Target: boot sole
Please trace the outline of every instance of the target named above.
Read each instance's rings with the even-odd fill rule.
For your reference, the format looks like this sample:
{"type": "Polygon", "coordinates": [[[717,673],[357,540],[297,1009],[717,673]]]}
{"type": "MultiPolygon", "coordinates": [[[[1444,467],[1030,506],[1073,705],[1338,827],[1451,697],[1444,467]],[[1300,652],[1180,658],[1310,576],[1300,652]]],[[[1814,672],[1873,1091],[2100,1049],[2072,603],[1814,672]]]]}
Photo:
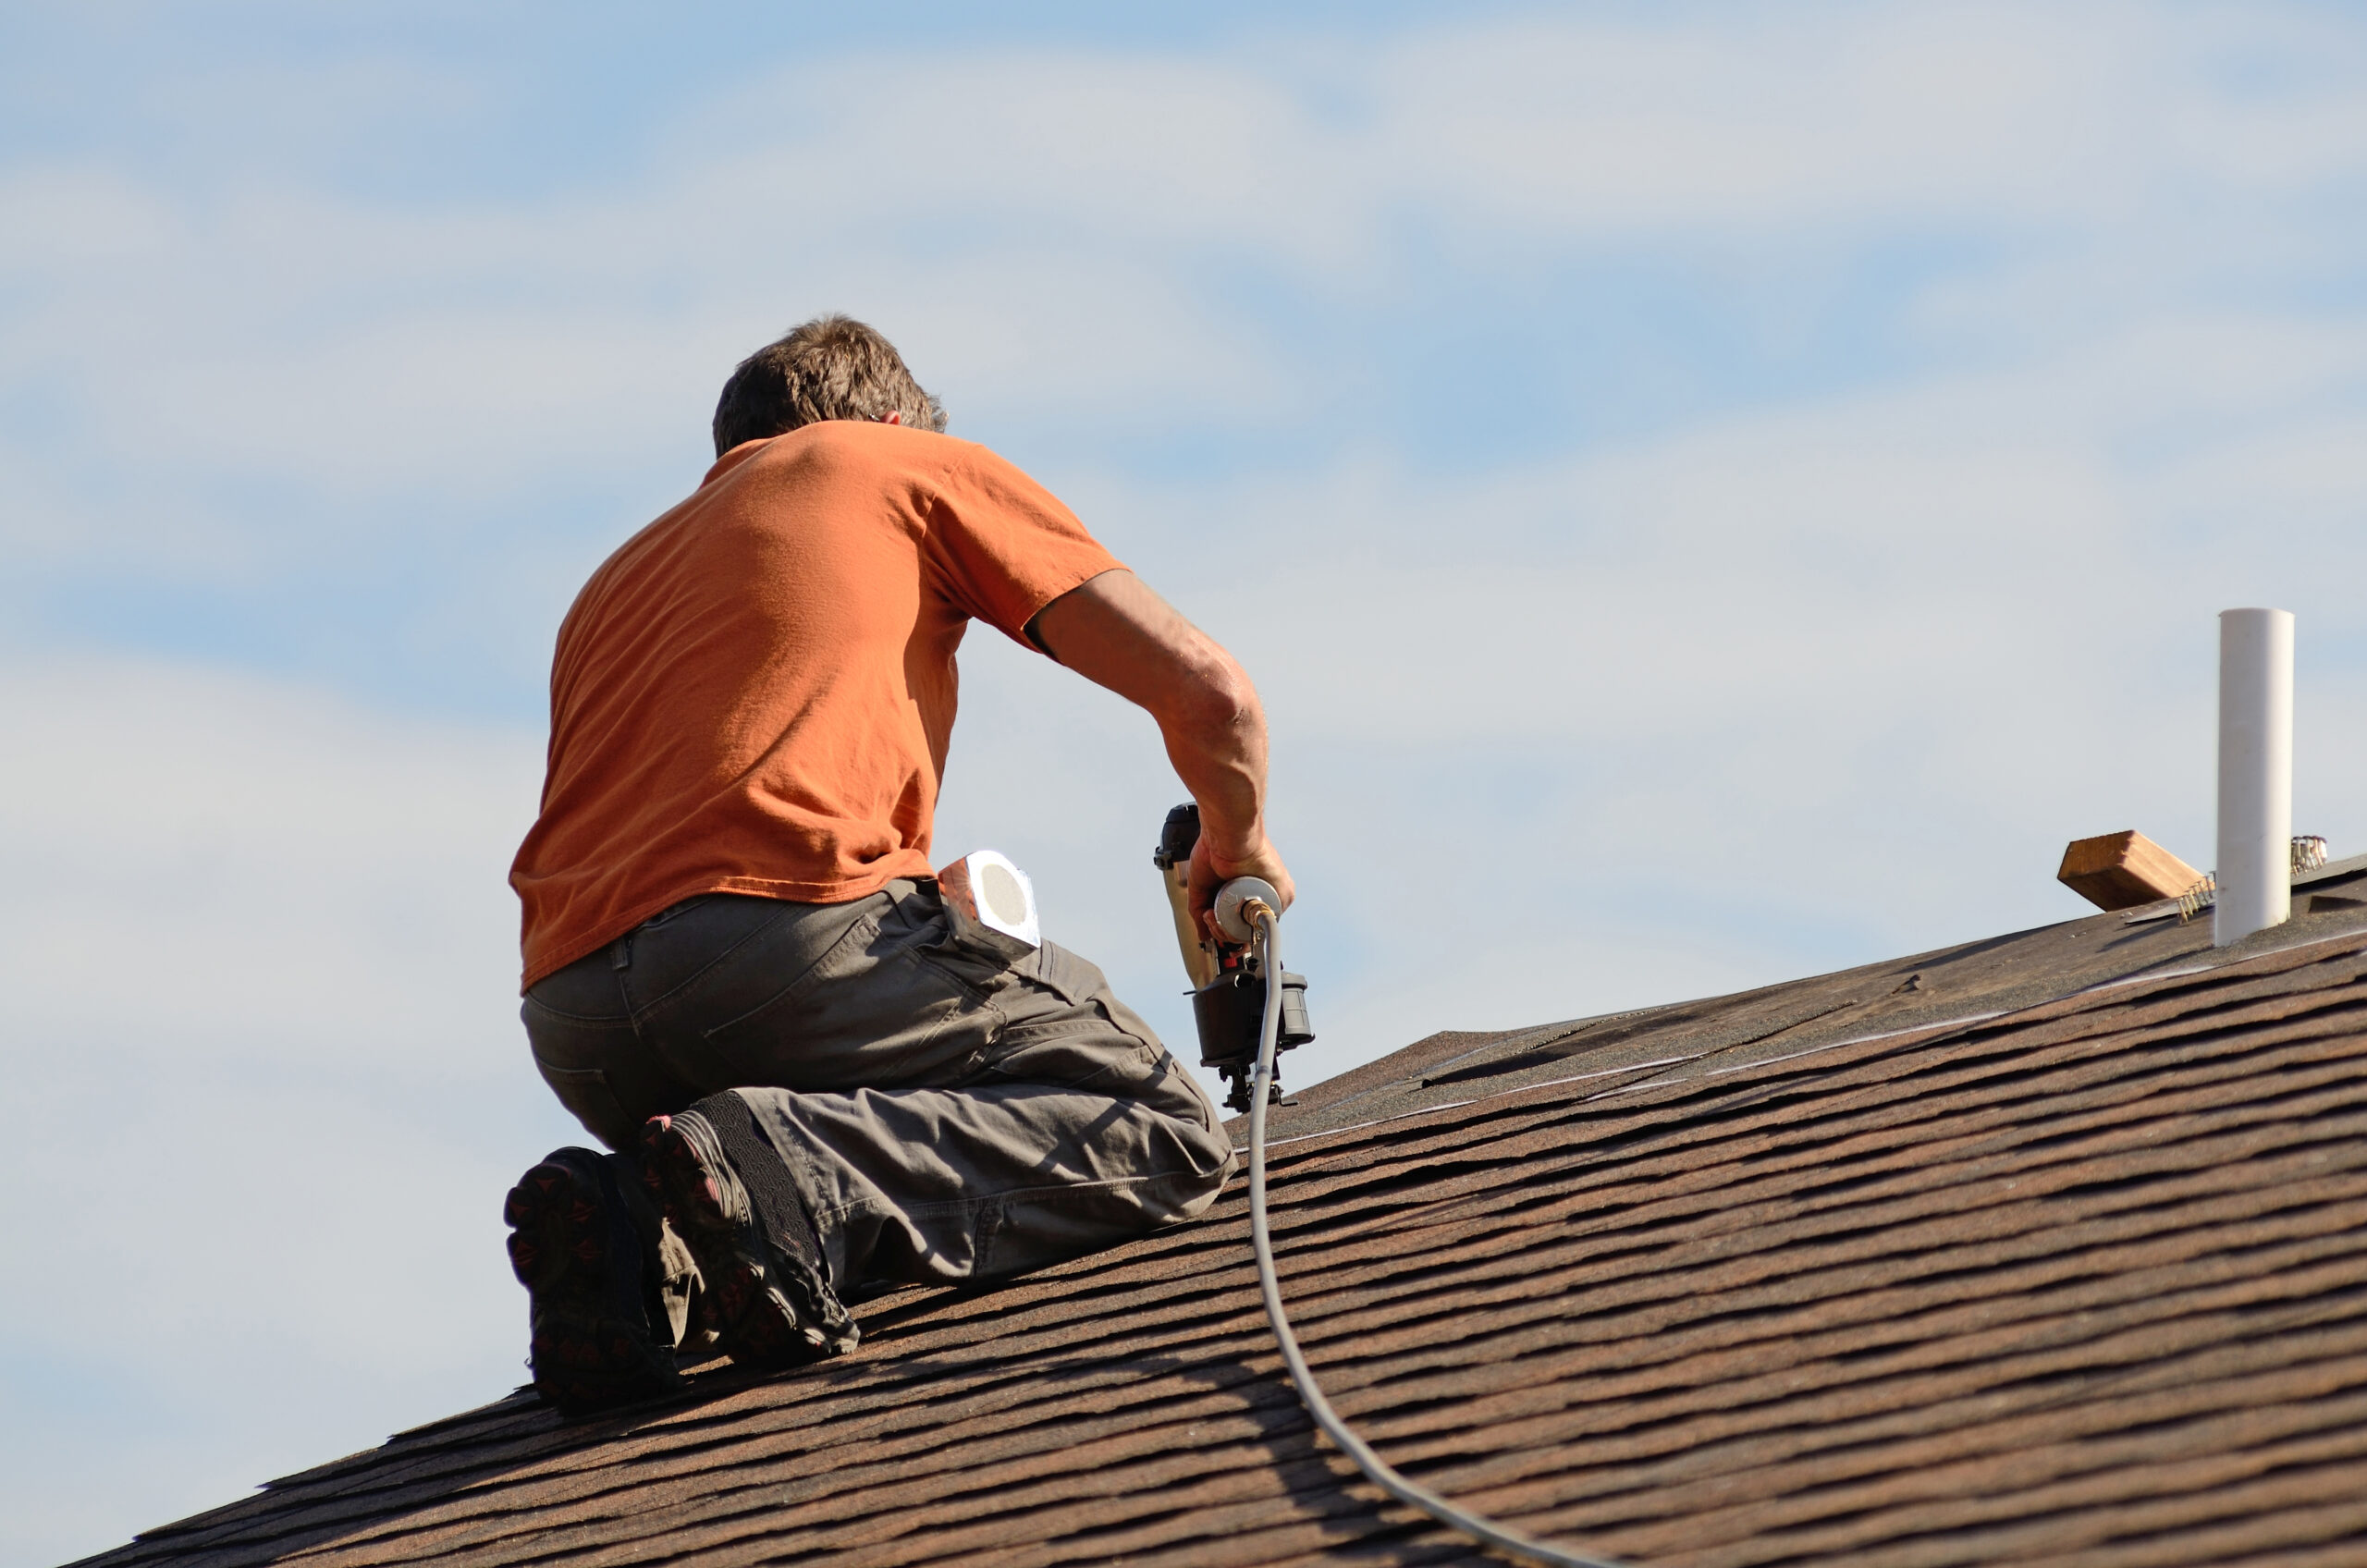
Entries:
{"type": "Polygon", "coordinates": [[[683,1385],[668,1354],[648,1341],[646,1329],[621,1318],[611,1305],[616,1285],[610,1275],[612,1224],[597,1187],[564,1164],[546,1161],[529,1170],[506,1197],[503,1216],[512,1231],[506,1243],[513,1271],[532,1296],[530,1363],[536,1390],[544,1400],[569,1415],[586,1415],[674,1393],[683,1385]]]}
{"type": "Polygon", "coordinates": [[[771,1274],[771,1252],[735,1179],[728,1181],[737,1201],[726,1197],[728,1166],[711,1131],[672,1117],[658,1117],[647,1123],[643,1133],[643,1177],[676,1232],[689,1244],[701,1272],[701,1309],[723,1348],[735,1361],[774,1371],[804,1365],[832,1352],[822,1331],[803,1322],[771,1274]]]}

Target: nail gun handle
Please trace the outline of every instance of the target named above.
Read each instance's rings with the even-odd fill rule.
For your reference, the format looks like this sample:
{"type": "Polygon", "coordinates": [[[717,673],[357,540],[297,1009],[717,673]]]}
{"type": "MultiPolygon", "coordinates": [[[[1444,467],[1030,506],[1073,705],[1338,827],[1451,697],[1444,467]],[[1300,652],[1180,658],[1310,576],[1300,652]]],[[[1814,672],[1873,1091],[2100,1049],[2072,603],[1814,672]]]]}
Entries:
{"type": "Polygon", "coordinates": [[[1201,830],[1197,802],[1185,802],[1169,812],[1152,864],[1160,870],[1184,962],[1195,991],[1215,983],[1222,968],[1221,955],[1201,932],[1190,908],[1190,864],[1201,830]]]}

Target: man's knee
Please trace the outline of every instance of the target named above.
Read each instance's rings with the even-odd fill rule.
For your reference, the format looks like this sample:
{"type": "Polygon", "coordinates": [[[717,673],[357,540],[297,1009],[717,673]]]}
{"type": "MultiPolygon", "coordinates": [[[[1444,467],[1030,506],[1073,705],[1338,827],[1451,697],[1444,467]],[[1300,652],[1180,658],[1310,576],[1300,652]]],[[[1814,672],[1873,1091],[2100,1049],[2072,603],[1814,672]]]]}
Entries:
{"type": "Polygon", "coordinates": [[[1157,1118],[1162,1146],[1150,1162],[1158,1177],[1152,1200],[1159,1206],[1159,1223],[1195,1218],[1207,1210],[1239,1167],[1240,1159],[1211,1100],[1187,1070],[1170,1054],[1161,1051],[1152,1078],[1136,1102],[1157,1118]]]}

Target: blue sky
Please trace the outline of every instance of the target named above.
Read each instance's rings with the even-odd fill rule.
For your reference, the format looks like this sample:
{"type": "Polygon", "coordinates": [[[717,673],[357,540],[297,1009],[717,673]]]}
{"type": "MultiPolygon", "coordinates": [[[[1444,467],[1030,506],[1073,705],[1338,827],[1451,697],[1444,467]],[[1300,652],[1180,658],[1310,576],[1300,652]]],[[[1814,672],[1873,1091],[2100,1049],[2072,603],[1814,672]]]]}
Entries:
{"type": "MultiPolygon", "coordinates": [[[[14,1011],[0,1054],[19,1108],[0,1393],[0,1564],[55,1562],[509,1388],[521,1377],[523,1300],[501,1264],[497,1204],[514,1172],[575,1132],[533,1078],[514,1018],[514,910],[500,877],[534,804],[549,639],[583,575],[700,475],[714,391],[736,358],[804,315],[845,308],[888,330],[953,419],[1061,492],[1118,552],[1244,656],[1274,717],[1276,829],[1304,884],[1293,925],[1321,1038],[1285,1068],[1305,1083],[1445,1028],[1519,1025],[1775,981],[2079,914],[2051,872],[2066,839],[2132,826],[2208,862],[2214,612],[2272,603],[2300,617],[2297,827],[2367,850],[2367,18],[2350,6],[1342,6],[730,7],[16,4],[0,18],[0,974],[14,1011]]],[[[1094,956],[1173,1040],[1190,1031],[1147,850],[1176,790],[1146,721],[991,634],[972,638],[939,847],[1000,847],[1035,873],[1052,936],[1094,956]]]]}

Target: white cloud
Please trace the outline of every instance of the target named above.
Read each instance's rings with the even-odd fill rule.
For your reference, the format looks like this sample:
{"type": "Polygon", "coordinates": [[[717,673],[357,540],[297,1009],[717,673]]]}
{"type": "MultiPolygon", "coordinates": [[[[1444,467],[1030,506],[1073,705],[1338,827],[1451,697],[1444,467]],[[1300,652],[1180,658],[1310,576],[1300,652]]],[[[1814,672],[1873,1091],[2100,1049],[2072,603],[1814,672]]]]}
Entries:
{"type": "Polygon", "coordinates": [[[532,811],[540,757],[533,738],[385,718],[302,688],[125,660],[30,659],[19,650],[0,669],[0,707],[11,741],[0,768],[0,983],[12,1000],[0,1061],[20,1117],[0,1164],[12,1193],[12,1288],[0,1310],[11,1417],[0,1504],[9,1561],[51,1561],[90,1550],[264,1478],[376,1440],[388,1429],[502,1393],[521,1378],[521,1298],[502,1263],[499,1196],[518,1170],[573,1131],[532,1072],[514,1016],[514,909],[501,880],[509,850],[532,811]]]}
{"type": "Polygon", "coordinates": [[[20,282],[34,279],[54,283],[67,279],[74,270],[103,263],[157,258],[178,237],[166,202],[154,190],[105,165],[80,160],[20,167],[0,181],[0,209],[10,220],[0,227],[0,271],[20,282]]]}
{"type": "MultiPolygon", "coordinates": [[[[809,301],[848,302],[898,324],[915,357],[958,383],[969,406],[1137,431],[1183,419],[1245,424],[1304,410],[1318,378],[1213,285],[1245,273],[1385,312],[1420,308],[1402,237],[1417,233],[1479,273],[1672,245],[1825,252],[1936,232],[2031,251],[2010,268],[1953,280],[1940,321],[2011,332],[2034,268],[2039,331],[2062,329],[2063,284],[2164,273],[2182,283],[2264,261],[2300,266],[2350,227],[2295,204],[2361,172],[2367,107],[2323,61],[2361,52],[2351,30],[2146,7],[1840,7],[1656,25],[1531,21],[1241,57],[1042,52],[873,61],[871,69],[785,71],[703,113],[616,181],[513,202],[364,202],[320,187],[306,159],[173,192],[87,160],[22,161],[0,197],[18,273],[43,280],[40,310],[11,321],[8,364],[137,439],[141,462],[272,472],[350,496],[398,484],[526,484],[557,467],[684,450],[721,365],[809,301]],[[2268,94],[2221,79],[2234,44],[2320,67],[2268,94]],[[882,71],[901,81],[897,116],[856,112],[882,71]]],[[[374,126],[388,109],[380,90],[359,92],[349,116],[374,126]]],[[[312,118],[338,125],[337,101],[313,98],[312,118]]]]}
{"type": "Polygon", "coordinates": [[[487,1077],[472,1021],[507,991],[515,922],[502,881],[509,850],[532,816],[540,757],[532,738],[374,718],[328,697],[153,663],[67,661],[34,667],[20,656],[0,674],[12,745],[0,781],[10,806],[0,846],[11,894],[0,907],[1,963],[29,1012],[19,1022],[58,1037],[95,1031],[149,1060],[185,1052],[192,1030],[207,1035],[207,1058],[277,1067],[318,1062],[325,1053],[361,1051],[420,1087],[487,1077]]]}

